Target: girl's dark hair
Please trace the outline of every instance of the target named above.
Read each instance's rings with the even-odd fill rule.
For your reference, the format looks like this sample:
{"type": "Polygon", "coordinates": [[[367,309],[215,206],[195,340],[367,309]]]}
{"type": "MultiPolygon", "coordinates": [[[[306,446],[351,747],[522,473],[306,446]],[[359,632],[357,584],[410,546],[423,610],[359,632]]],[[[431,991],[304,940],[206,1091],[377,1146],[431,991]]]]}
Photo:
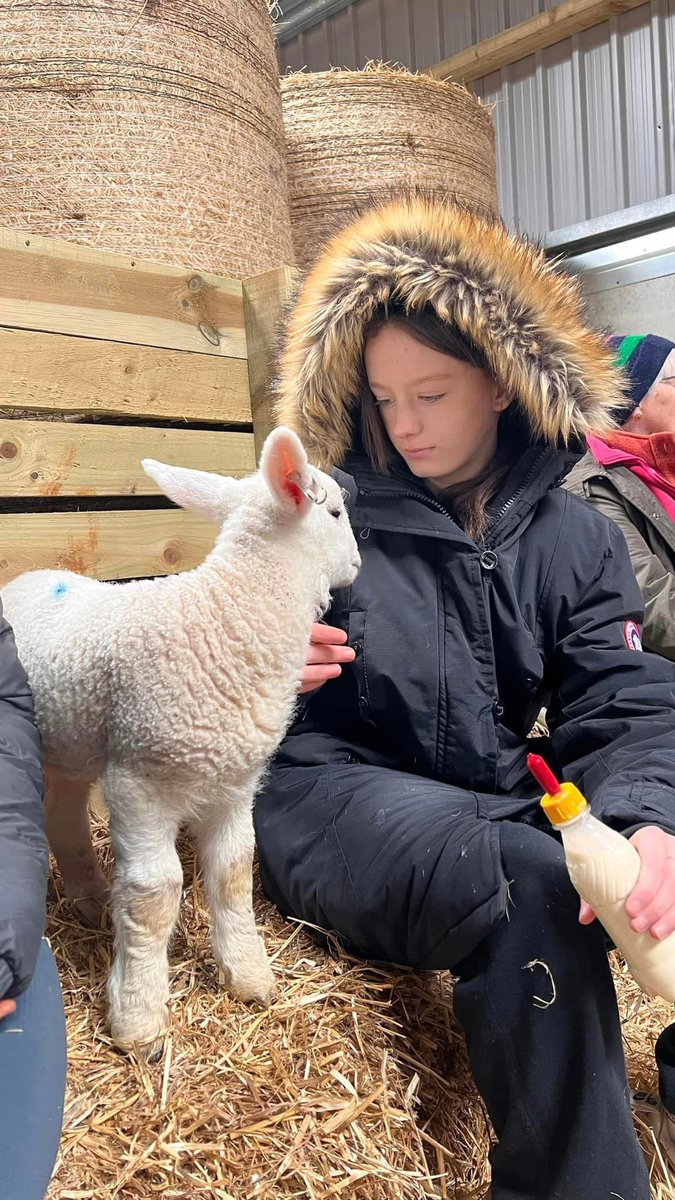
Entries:
{"type": "MultiPolygon", "coordinates": [[[[474,479],[451,486],[439,495],[439,499],[450,509],[460,525],[473,540],[479,541],[485,533],[488,522],[487,507],[499,488],[513,461],[513,436],[508,436],[508,429],[512,424],[511,405],[502,415],[500,422],[500,435],[497,453],[482,475],[474,479]]],[[[458,329],[441,319],[433,309],[426,308],[414,313],[391,306],[380,311],[369,324],[365,332],[365,341],[387,325],[398,325],[421,344],[483,370],[490,379],[494,379],[494,374],[481,350],[461,334],[458,329]]],[[[383,474],[389,474],[393,466],[401,461],[388,436],[368,384],[364,365],[360,396],[360,428],[362,444],[376,470],[383,474]]]]}

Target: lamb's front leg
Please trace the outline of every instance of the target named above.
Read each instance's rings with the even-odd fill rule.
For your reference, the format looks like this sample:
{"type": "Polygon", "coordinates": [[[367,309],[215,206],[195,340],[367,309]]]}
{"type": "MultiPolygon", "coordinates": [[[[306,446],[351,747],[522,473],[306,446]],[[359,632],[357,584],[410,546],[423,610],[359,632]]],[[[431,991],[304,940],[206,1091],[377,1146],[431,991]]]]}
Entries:
{"type": "Polygon", "coordinates": [[[221,798],[219,805],[210,807],[195,825],[195,833],[198,841],[204,884],[212,919],[212,940],[214,955],[228,988],[236,998],[246,1001],[254,1000],[265,1006],[273,999],[275,984],[263,941],[256,928],[252,904],[252,867],[254,839],[250,800],[239,800],[232,806],[224,806],[221,798]]]}
{"type": "Polygon", "coordinates": [[[167,946],[177,918],[182,888],[182,870],[175,846],[179,821],[153,782],[110,772],[106,781],[116,865],[112,896],[112,911],[115,930],[115,957],[108,985],[111,1032],[116,1045],[127,1050],[137,1043],[146,1057],[153,1059],[161,1052],[163,1035],[168,1025],[169,984],[167,946]]]}

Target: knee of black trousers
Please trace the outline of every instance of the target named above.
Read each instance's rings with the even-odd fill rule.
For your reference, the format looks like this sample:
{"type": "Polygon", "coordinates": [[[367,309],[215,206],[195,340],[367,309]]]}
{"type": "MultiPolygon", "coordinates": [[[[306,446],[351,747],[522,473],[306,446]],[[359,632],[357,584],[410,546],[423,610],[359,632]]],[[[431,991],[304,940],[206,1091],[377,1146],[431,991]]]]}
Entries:
{"type": "MultiPolygon", "coordinates": [[[[537,963],[546,971],[548,963],[553,963],[556,979],[575,979],[582,991],[579,971],[593,973],[599,963],[604,962],[603,976],[610,980],[607,951],[610,947],[604,930],[598,921],[583,927],[578,920],[580,899],[570,880],[562,845],[558,837],[529,826],[505,821],[498,826],[502,866],[506,880],[508,897],[502,919],[496,922],[485,938],[457,965],[456,973],[464,983],[482,977],[491,964],[499,968],[491,974],[493,986],[512,988],[512,978],[503,968],[522,959],[521,969],[537,963]]],[[[458,990],[455,999],[465,994],[462,988],[458,990]]]]}
{"type": "MultiPolygon", "coordinates": [[[[328,944],[338,943],[354,956],[381,962],[391,962],[421,970],[451,970],[491,930],[507,908],[507,890],[500,864],[496,825],[486,820],[477,821],[487,835],[480,849],[481,867],[471,878],[471,855],[462,856],[461,872],[457,862],[458,846],[438,844],[433,855],[418,821],[413,829],[423,849],[408,847],[389,859],[386,871],[364,872],[338,841],[334,823],[328,821],[325,832],[321,828],[321,804],[296,803],[295,789],[276,775],[271,786],[256,801],[255,816],[260,877],[264,892],[284,916],[292,916],[329,931],[328,944]]],[[[308,770],[307,786],[317,782],[308,770]]],[[[360,842],[368,842],[366,829],[360,842]]]]}
{"type": "Polygon", "coordinates": [[[579,898],[571,883],[561,842],[556,835],[526,824],[503,820],[489,823],[497,835],[501,882],[483,905],[468,915],[461,925],[449,931],[447,936],[421,966],[427,969],[450,969],[461,975],[467,969],[474,970],[474,953],[482,963],[483,951],[489,949],[490,937],[515,921],[533,924],[538,916],[542,928],[551,923],[574,927],[578,916],[579,898]]]}
{"type": "Polygon", "coordinates": [[[504,820],[499,826],[501,860],[509,891],[509,906],[524,908],[543,904],[548,912],[565,911],[578,911],[579,898],[571,883],[562,844],[558,837],[531,826],[504,820]]]}

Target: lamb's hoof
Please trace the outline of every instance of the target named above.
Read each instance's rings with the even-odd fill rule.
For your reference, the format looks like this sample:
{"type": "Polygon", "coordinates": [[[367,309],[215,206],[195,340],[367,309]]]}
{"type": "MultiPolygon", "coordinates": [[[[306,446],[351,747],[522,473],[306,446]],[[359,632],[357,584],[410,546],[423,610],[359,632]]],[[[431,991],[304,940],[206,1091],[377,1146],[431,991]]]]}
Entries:
{"type": "Polygon", "coordinates": [[[162,1059],[164,1050],[165,1038],[162,1036],[149,1043],[141,1045],[137,1045],[135,1049],[138,1056],[143,1058],[151,1065],[158,1064],[162,1059]]]}
{"type": "Polygon", "coordinates": [[[265,1009],[271,1006],[278,998],[278,989],[274,983],[269,986],[260,988],[253,994],[238,997],[253,1007],[261,1009],[265,1009]]]}
{"type": "Polygon", "coordinates": [[[111,1030],[113,1040],[118,1049],[124,1053],[142,1058],[151,1064],[159,1063],[163,1055],[165,1038],[168,1028],[168,1013],[166,1009],[161,1020],[147,1021],[142,1024],[137,1021],[132,1025],[125,1026],[120,1022],[111,1022],[111,1030]]]}
{"type": "Polygon", "coordinates": [[[266,969],[249,975],[240,975],[235,979],[227,972],[222,973],[225,986],[236,999],[263,1009],[269,1007],[278,997],[276,982],[270,970],[266,969]]]}
{"type": "Polygon", "coordinates": [[[160,1062],[163,1056],[165,1040],[163,1036],[146,1043],[133,1042],[129,1044],[125,1043],[115,1042],[116,1047],[119,1051],[129,1057],[133,1056],[139,1059],[145,1060],[150,1065],[154,1065],[160,1062]]]}
{"type": "Polygon", "coordinates": [[[83,925],[89,928],[96,929],[106,928],[109,924],[107,915],[109,891],[105,898],[92,896],[82,897],[72,900],[73,904],[83,925]]]}
{"type": "Polygon", "coordinates": [[[79,878],[79,885],[75,882],[66,883],[65,892],[78,914],[83,924],[90,928],[104,928],[107,924],[107,910],[110,900],[111,888],[107,879],[101,873],[100,877],[85,876],[79,878]]]}

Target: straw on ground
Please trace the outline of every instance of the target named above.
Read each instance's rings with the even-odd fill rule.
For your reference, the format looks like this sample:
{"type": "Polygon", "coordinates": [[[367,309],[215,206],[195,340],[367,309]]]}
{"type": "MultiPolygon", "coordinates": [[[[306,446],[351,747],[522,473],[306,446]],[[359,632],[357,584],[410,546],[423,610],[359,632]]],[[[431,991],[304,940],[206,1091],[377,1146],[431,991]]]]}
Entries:
{"type": "MultiPolygon", "coordinates": [[[[172,952],[172,1027],[163,1062],[154,1068],[116,1053],[105,1032],[104,984],[111,956],[111,934],[82,929],[56,891],[51,895],[49,932],[59,964],[67,1009],[70,1067],[64,1134],[49,1200],[147,1200],[160,1192],[165,1200],[330,1200],[416,1200],[425,1196],[480,1200],[488,1185],[489,1123],[468,1071],[462,1037],[452,1017],[451,978],[446,975],[382,969],[349,959],[334,945],[327,952],[298,924],[283,921],[258,891],[257,916],[280,981],[280,1000],[262,1013],[235,1002],[220,990],[208,943],[208,925],[190,844],[181,846],[187,884],[172,952]]],[[[616,971],[632,1087],[654,1088],[653,1041],[672,1014],[666,1003],[647,1001],[618,963],[616,971]]],[[[639,1127],[650,1166],[653,1200],[675,1200],[675,1187],[649,1130],[639,1127]]],[[[109,859],[106,826],[101,820],[94,829],[99,850],[109,859]]]]}

